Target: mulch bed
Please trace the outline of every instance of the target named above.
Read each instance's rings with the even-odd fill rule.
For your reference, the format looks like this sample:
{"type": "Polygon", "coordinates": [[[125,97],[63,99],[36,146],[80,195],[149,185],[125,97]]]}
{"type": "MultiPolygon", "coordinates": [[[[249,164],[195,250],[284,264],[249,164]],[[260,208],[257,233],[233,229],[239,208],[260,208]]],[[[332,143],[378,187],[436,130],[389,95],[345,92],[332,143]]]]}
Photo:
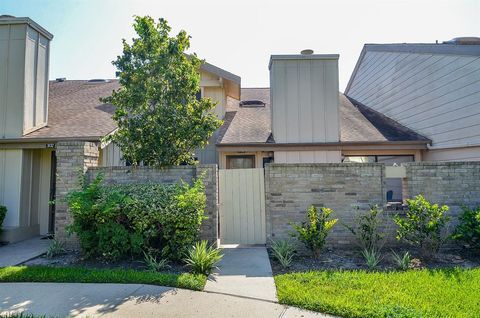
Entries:
{"type": "MultiPolygon", "coordinates": [[[[364,270],[368,269],[363,258],[360,251],[350,250],[329,249],[324,251],[319,259],[315,259],[310,256],[302,254],[296,255],[290,268],[284,269],[272,255],[271,251],[269,251],[270,259],[274,275],[292,272],[301,272],[315,270],[364,270]]],[[[422,261],[416,251],[410,251],[412,259],[412,268],[416,269],[427,268],[447,268],[451,267],[472,268],[480,267],[480,253],[462,249],[452,249],[441,251],[434,260],[422,261]]],[[[396,269],[391,254],[391,250],[385,249],[382,254],[383,258],[377,269],[380,270],[387,270],[396,269]]],[[[398,253],[404,251],[395,250],[398,253]]]]}
{"type": "MultiPolygon", "coordinates": [[[[142,259],[127,259],[116,262],[108,262],[101,260],[89,259],[85,259],[79,251],[68,250],[63,254],[52,258],[48,258],[44,255],[38,257],[30,260],[22,264],[28,266],[46,266],[63,267],[70,266],[99,269],[119,269],[148,270],[142,259]]],[[[182,263],[169,263],[170,267],[161,271],[164,272],[178,274],[189,271],[182,263]]]]}

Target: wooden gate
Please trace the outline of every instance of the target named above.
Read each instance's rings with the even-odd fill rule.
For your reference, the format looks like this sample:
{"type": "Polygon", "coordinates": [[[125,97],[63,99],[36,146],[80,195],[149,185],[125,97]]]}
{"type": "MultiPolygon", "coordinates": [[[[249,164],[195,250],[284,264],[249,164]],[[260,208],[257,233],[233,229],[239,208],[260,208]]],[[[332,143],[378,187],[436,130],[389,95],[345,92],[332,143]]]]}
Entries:
{"type": "Polygon", "coordinates": [[[219,174],[220,226],[220,244],[266,244],[265,215],[264,169],[258,168],[256,169],[223,169],[219,170],[219,174]]]}

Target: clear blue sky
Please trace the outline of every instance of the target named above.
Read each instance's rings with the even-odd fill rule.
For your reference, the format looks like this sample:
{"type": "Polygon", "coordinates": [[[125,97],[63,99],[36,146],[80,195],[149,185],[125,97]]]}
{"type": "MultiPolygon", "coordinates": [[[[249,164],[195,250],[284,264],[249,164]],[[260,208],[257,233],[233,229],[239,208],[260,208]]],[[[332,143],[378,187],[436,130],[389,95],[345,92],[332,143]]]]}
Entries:
{"type": "Polygon", "coordinates": [[[119,0],[0,0],[0,14],[30,17],[55,35],[52,45],[50,78],[65,77],[69,79],[114,78],[115,70],[111,62],[121,51],[121,38],[131,39],[133,35],[131,26],[134,15],[149,15],[155,18],[162,17],[167,18],[175,33],[184,28],[192,37],[192,50],[207,61],[242,77],[242,87],[265,87],[269,85],[268,62],[270,54],[298,53],[301,49],[310,48],[317,53],[340,53],[340,90],[344,89],[364,43],[378,43],[431,42],[448,40],[457,36],[480,36],[480,0],[465,1],[419,0],[390,1],[294,0],[287,1],[237,0],[174,1],[154,0],[123,1],[119,0]]]}

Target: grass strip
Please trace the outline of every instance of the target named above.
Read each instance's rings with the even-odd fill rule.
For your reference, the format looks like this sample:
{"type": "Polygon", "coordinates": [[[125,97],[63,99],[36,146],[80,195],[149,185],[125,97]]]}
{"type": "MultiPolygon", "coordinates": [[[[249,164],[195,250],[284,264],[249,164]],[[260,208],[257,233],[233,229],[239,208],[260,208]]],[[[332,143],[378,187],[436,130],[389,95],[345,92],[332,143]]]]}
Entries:
{"type": "Polygon", "coordinates": [[[480,317],[480,268],[468,270],[455,268],[455,269],[418,270],[383,272],[353,271],[314,271],[279,275],[275,277],[277,292],[280,303],[340,316],[346,318],[372,318],[397,317],[401,318],[480,317]]]}
{"type": "Polygon", "coordinates": [[[47,282],[70,283],[110,283],[133,284],[147,284],[181,288],[202,291],[206,281],[206,276],[202,275],[187,273],[176,274],[172,273],[165,273],[117,269],[94,269],[78,267],[59,267],[37,266],[12,266],[8,267],[0,268],[0,282],[47,282]]]}

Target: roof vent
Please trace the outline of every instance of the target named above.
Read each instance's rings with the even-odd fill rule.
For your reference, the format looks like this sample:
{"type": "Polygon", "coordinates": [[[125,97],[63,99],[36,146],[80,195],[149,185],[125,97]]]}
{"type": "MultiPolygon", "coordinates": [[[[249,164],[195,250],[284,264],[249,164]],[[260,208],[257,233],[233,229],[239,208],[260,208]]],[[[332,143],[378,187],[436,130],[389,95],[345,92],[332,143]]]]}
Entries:
{"type": "Polygon", "coordinates": [[[66,78],[64,77],[60,78],[56,78],[56,82],[65,82],[66,80],[66,78]]]}
{"type": "Polygon", "coordinates": [[[464,45],[480,45],[480,38],[478,37],[457,37],[447,41],[442,42],[445,44],[464,45]]]}
{"type": "Polygon", "coordinates": [[[260,100],[244,100],[239,103],[240,107],[265,107],[266,103],[260,100]]]}
{"type": "Polygon", "coordinates": [[[92,84],[107,83],[111,81],[107,79],[92,79],[87,81],[89,82],[87,83],[92,84]]]}
{"type": "Polygon", "coordinates": [[[301,54],[304,55],[311,55],[315,52],[311,49],[305,49],[301,51],[301,54]]]}

